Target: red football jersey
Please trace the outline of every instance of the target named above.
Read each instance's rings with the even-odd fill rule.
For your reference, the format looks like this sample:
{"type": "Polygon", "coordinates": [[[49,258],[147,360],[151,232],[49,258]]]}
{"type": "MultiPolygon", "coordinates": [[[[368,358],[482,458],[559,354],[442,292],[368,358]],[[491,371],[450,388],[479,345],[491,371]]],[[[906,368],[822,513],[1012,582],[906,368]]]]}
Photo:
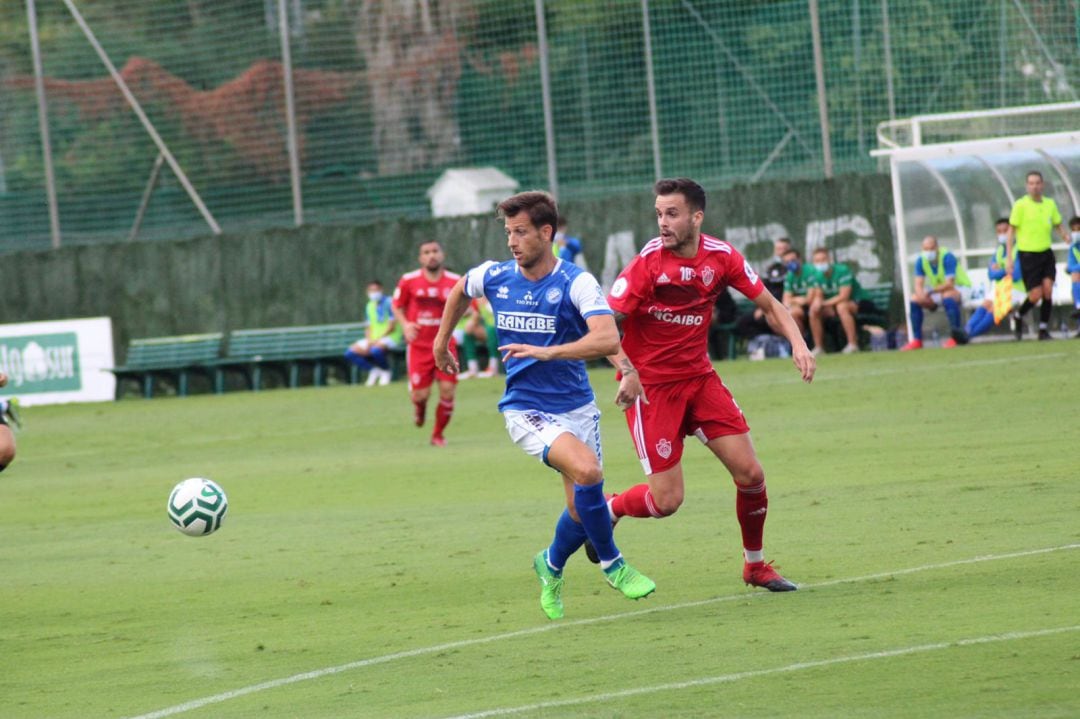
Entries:
{"type": "Polygon", "coordinates": [[[438,330],[446,302],[452,288],[461,277],[457,274],[444,270],[440,278],[434,282],[428,280],[420,268],[402,276],[393,294],[393,306],[401,309],[407,320],[418,325],[419,333],[412,345],[431,347],[438,330]]]}
{"type": "Polygon", "coordinates": [[[697,376],[713,371],[708,352],[708,333],[716,297],[730,286],[753,300],[765,289],[757,274],[740,253],[728,243],[701,233],[698,251],[694,258],[682,258],[663,248],[661,238],[652,239],[622,272],[611,288],[608,300],[613,310],[624,314],[622,346],[639,373],[642,383],[651,384],[675,381],[697,376]]]}

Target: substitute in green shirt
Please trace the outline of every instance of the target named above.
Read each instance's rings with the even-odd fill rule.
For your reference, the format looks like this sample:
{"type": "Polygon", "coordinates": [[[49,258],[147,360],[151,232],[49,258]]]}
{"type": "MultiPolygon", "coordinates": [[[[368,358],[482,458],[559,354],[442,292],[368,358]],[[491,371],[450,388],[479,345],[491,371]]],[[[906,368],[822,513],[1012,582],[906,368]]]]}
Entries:
{"type": "Polygon", "coordinates": [[[847,343],[841,352],[848,354],[858,351],[856,317],[858,310],[858,300],[862,298],[862,290],[851,269],[845,264],[831,262],[828,251],[824,248],[818,248],[812,255],[813,268],[815,272],[812,283],[810,310],[810,323],[814,344],[813,353],[818,354],[825,352],[824,335],[824,324],[826,319],[838,318],[843,328],[847,343]]]}
{"type": "Polygon", "coordinates": [[[807,321],[811,299],[811,290],[816,285],[818,276],[816,270],[808,264],[804,263],[801,254],[798,250],[790,247],[780,256],[787,270],[783,283],[782,302],[788,310],[803,334],[807,333],[807,321]]]}

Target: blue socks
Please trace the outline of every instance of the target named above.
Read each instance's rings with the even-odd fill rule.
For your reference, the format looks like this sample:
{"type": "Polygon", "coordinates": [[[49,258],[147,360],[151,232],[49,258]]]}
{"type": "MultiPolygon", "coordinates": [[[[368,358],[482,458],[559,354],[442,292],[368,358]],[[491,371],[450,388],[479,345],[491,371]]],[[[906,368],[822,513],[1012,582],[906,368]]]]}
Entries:
{"type": "Polygon", "coordinates": [[[957,302],[951,298],[944,298],[942,303],[950,325],[951,329],[959,329],[962,324],[960,308],[957,302]]]}
{"type": "Polygon", "coordinates": [[[574,485],[574,505],[586,533],[602,563],[612,562],[620,556],[614,541],[611,520],[603,493],[603,481],[591,486],[574,485]]]}
{"type": "Polygon", "coordinates": [[[586,533],[583,526],[571,518],[568,510],[564,509],[558,520],[556,525],[554,538],[547,552],[547,559],[549,566],[557,573],[561,572],[569,557],[582,546],[586,538],[586,533]]]}
{"type": "Polygon", "coordinates": [[[387,359],[385,350],[382,347],[376,346],[371,348],[370,361],[376,365],[381,369],[389,369],[389,364],[387,359]]]}
{"type": "Polygon", "coordinates": [[[1071,286],[1072,288],[1072,295],[1074,303],[1074,309],[1080,309],[1080,282],[1074,281],[1071,286]]]}
{"type": "Polygon", "coordinates": [[[922,328],[924,313],[921,306],[914,302],[910,302],[910,314],[912,329],[913,339],[922,340],[922,328]]]}
{"type": "Polygon", "coordinates": [[[969,337],[973,338],[986,332],[993,326],[994,322],[993,313],[982,306],[979,306],[968,320],[965,330],[969,337]]]}
{"type": "Polygon", "coordinates": [[[370,369],[372,365],[366,358],[356,353],[350,348],[345,351],[344,356],[349,362],[362,369],[370,369]]]}

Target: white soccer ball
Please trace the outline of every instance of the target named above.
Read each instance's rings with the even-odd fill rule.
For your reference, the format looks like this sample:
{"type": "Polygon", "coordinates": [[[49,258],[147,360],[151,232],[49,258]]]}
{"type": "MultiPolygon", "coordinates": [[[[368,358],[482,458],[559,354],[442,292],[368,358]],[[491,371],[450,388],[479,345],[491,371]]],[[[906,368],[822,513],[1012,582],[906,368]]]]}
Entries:
{"type": "Polygon", "coordinates": [[[203,536],[214,532],[220,527],[228,508],[228,500],[222,488],[214,482],[205,478],[189,478],[176,485],[170,494],[167,508],[169,519],[179,531],[190,536],[203,536]]]}

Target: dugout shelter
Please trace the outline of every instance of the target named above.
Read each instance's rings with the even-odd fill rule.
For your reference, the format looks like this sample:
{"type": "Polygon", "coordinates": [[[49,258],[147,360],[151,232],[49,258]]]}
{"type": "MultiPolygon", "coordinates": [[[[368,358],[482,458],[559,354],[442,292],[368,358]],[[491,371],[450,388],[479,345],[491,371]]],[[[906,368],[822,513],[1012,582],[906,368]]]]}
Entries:
{"type": "MultiPolygon", "coordinates": [[[[1041,172],[1045,181],[1044,194],[1056,201],[1064,222],[1080,212],[1080,102],[1074,102],[919,116],[880,123],[877,132],[879,147],[870,154],[888,160],[894,201],[896,254],[909,333],[910,319],[907,300],[913,288],[913,265],[925,235],[936,235],[941,245],[953,251],[973,279],[973,302],[981,301],[980,293],[989,290],[985,272],[996,247],[995,218],[1008,216],[1013,203],[1025,194],[1025,177],[1032,169],[1041,172]]],[[[1070,284],[1063,280],[1064,252],[1067,248],[1055,232],[1053,248],[1059,259],[1059,271],[1054,293],[1055,304],[1071,304],[1070,284]]]]}

